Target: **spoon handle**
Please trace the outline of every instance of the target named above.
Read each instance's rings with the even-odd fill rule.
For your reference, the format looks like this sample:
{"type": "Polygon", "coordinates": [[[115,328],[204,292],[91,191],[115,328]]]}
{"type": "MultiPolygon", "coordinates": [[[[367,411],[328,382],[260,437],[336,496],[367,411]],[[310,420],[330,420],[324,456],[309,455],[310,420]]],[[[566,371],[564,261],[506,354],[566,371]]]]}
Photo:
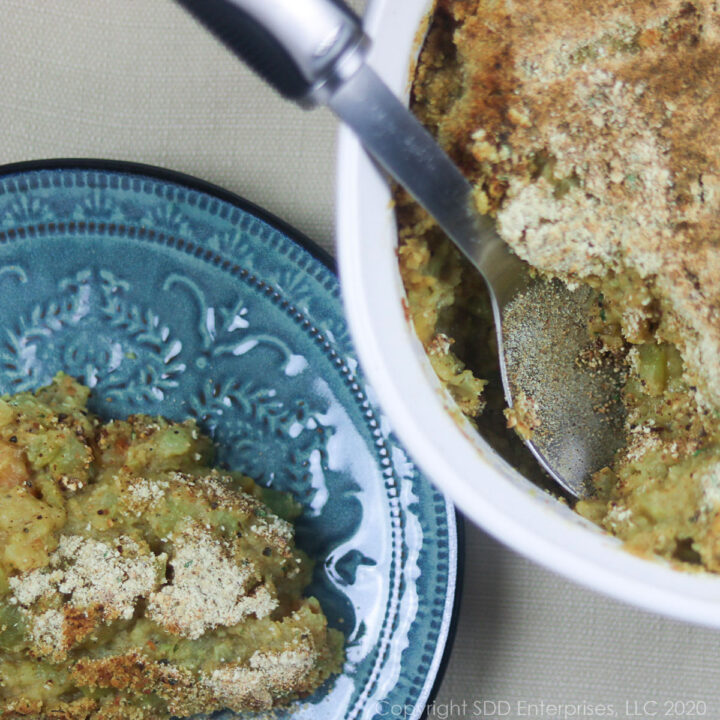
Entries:
{"type": "Polygon", "coordinates": [[[424,207],[482,275],[496,293],[510,283],[514,293],[516,280],[525,276],[520,260],[508,251],[507,246],[497,233],[494,223],[489,217],[481,215],[475,208],[472,186],[427,130],[390,90],[369,65],[364,65],[333,94],[328,103],[331,109],[348,125],[377,162],[424,207]]]}
{"type": "MultiPolygon", "coordinates": [[[[489,218],[480,215],[474,208],[471,185],[432,137],[365,62],[368,42],[359,19],[341,0],[177,0],[282,94],[307,106],[326,104],[352,129],[376,161],[424,207],[481,273],[496,293],[512,295],[517,289],[517,279],[524,277],[519,259],[508,251],[489,218]]],[[[498,297],[501,304],[507,299],[498,297]]]]}
{"type": "Polygon", "coordinates": [[[310,107],[325,103],[334,90],[363,63],[368,44],[360,19],[340,0],[176,0],[286,98],[310,107]]]}

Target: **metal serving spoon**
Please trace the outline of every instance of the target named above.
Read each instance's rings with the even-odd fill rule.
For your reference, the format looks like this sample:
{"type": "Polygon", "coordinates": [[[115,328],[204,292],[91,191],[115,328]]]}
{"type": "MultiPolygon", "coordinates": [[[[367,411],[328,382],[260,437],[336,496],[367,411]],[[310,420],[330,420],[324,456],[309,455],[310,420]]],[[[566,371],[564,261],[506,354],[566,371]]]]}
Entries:
{"type": "Polygon", "coordinates": [[[585,290],[570,293],[561,283],[531,278],[526,264],[510,251],[497,232],[493,221],[475,211],[471,185],[429,134],[365,61],[369,44],[358,17],[339,0],[177,0],[283,95],[306,107],[326,104],[354,131],[372,157],[424,207],[486,280],[492,300],[505,401],[517,411],[530,402],[538,424],[525,442],[545,470],[574,497],[590,495],[589,476],[609,463],[622,441],[622,409],[619,399],[617,372],[612,367],[588,368],[577,361],[588,349],[587,317],[593,294],[585,290]]]}

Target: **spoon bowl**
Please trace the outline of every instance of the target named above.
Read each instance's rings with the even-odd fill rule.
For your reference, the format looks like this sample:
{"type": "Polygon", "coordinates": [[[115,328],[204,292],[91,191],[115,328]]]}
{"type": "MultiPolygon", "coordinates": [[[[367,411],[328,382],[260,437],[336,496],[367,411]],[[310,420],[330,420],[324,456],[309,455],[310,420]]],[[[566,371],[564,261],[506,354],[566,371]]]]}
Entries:
{"type": "Polygon", "coordinates": [[[571,291],[560,280],[533,279],[505,305],[497,309],[496,324],[502,349],[499,355],[506,399],[510,408],[510,421],[517,424],[526,444],[548,474],[575,497],[581,498],[593,495],[592,474],[609,465],[617,449],[623,444],[625,411],[621,398],[625,375],[624,370],[615,357],[605,352],[592,341],[587,326],[592,307],[598,300],[596,293],[584,286],[571,291]]]}

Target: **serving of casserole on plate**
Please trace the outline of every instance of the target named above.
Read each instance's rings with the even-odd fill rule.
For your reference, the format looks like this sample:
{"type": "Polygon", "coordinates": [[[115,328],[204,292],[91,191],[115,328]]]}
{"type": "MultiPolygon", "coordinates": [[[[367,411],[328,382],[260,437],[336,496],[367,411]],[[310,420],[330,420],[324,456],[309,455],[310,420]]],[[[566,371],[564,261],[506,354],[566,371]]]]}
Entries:
{"type": "Polygon", "coordinates": [[[419,716],[440,672],[454,611],[458,545],[453,507],[420,473],[393,436],[357,365],[344,320],[336,278],[323,255],[295,231],[245,201],[196,179],[150,167],[100,161],[58,161],[6,167],[0,173],[0,334],[0,457],[6,471],[0,494],[0,717],[159,718],[229,707],[239,711],[274,707],[276,716],[333,720],[362,717],[384,703],[416,707],[419,716]]]}

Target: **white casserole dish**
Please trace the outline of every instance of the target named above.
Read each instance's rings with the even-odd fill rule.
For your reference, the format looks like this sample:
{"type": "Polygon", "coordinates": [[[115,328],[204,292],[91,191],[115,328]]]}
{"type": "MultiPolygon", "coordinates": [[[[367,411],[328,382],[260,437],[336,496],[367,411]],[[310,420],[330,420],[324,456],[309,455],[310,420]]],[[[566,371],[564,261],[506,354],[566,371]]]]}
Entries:
{"type": "MultiPolygon", "coordinates": [[[[591,588],[649,610],[680,619],[720,628],[720,578],[709,574],[679,572],[662,563],[638,558],[623,550],[620,543],[529,482],[501,459],[461,416],[437,380],[405,315],[403,290],[396,257],[396,233],[389,186],[349,131],[343,129],[340,135],[337,193],[338,257],[346,311],[360,360],[395,430],[422,469],[453,500],[462,513],[507,545],[550,569],[591,588]]],[[[395,92],[406,97],[411,70],[432,4],[431,0],[370,0],[365,25],[373,43],[370,62],[395,92]]]]}

